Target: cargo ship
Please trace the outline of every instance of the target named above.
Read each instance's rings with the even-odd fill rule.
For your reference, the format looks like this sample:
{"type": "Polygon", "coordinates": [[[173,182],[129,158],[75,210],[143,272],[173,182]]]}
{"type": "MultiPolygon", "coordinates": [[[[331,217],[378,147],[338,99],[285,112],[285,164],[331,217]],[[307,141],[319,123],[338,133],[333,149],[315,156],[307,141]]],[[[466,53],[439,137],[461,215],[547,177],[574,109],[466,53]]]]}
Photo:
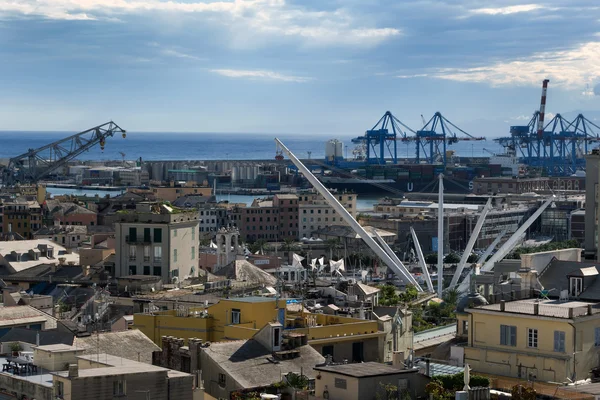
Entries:
{"type": "Polygon", "coordinates": [[[472,192],[474,177],[490,177],[513,176],[514,172],[510,165],[505,165],[501,163],[491,163],[489,158],[467,158],[454,156],[453,152],[449,151],[447,156],[454,161],[445,168],[442,164],[411,163],[409,159],[400,164],[371,164],[362,159],[347,160],[341,157],[341,145],[339,141],[331,140],[326,148],[326,158],[324,162],[316,162],[312,160],[314,174],[326,187],[340,191],[348,190],[358,193],[399,192],[432,192],[437,191],[437,178],[440,173],[445,174],[444,185],[444,192],[462,194],[472,192]]]}

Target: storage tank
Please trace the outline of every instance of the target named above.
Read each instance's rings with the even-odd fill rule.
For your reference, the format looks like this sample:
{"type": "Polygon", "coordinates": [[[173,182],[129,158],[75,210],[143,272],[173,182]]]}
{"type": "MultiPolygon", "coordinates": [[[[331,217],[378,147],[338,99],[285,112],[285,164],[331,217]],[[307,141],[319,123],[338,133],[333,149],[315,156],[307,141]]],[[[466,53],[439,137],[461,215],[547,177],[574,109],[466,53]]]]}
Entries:
{"type": "Polygon", "coordinates": [[[327,161],[332,161],[343,158],[343,143],[336,139],[332,139],[327,142],[325,152],[327,161]]]}
{"type": "Polygon", "coordinates": [[[231,176],[232,182],[237,182],[239,178],[239,168],[236,164],[236,166],[233,166],[231,172],[231,176]]]}

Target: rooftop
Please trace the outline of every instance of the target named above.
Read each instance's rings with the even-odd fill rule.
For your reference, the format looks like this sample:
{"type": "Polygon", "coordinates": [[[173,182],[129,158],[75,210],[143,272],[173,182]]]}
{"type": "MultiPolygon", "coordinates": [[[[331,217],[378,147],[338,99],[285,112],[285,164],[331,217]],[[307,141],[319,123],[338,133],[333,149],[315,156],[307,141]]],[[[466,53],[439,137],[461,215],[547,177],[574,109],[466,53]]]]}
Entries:
{"type": "Polygon", "coordinates": [[[314,378],[316,374],[312,371],[314,366],[324,362],[324,357],[310,346],[306,345],[296,348],[299,352],[299,356],[295,358],[270,361],[272,353],[255,339],[213,343],[208,347],[204,348],[203,352],[225,371],[244,388],[252,388],[268,386],[281,380],[282,375],[291,372],[298,374],[302,372],[310,378],[314,378]]]}
{"type": "MultiPolygon", "coordinates": [[[[161,372],[168,373],[168,369],[126,359],[126,358],[114,356],[106,354],[91,354],[76,357],[81,360],[87,360],[93,363],[101,364],[104,367],[94,368],[79,368],[78,373],[78,378],[83,378],[103,376],[150,373],[155,372],[161,372]]],[[[53,372],[53,375],[61,376],[68,379],[68,371],[53,372]]],[[[176,376],[188,376],[188,374],[180,373],[176,376]]]]}
{"type": "Polygon", "coordinates": [[[34,240],[28,240],[0,242],[0,256],[5,259],[12,269],[17,272],[42,264],[59,264],[59,258],[65,258],[65,263],[73,262],[79,265],[79,254],[75,253],[68,253],[65,248],[48,239],[36,239],[34,240]],[[53,257],[49,258],[40,254],[40,246],[45,246],[53,249],[53,257]]]}
{"type": "MultiPolygon", "coordinates": [[[[4,372],[10,375],[12,379],[26,381],[35,384],[51,388],[53,387],[53,377],[51,373],[47,371],[40,367],[38,367],[36,372],[28,372],[27,375],[13,375],[12,373],[4,372]]],[[[0,364],[7,364],[7,357],[0,357],[0,364]]]]}
{"type": "Polygon", "coordinates": [[[53,345],[49,345],[39,346],[35,348],[38,350],[55,353],[62,352],[84,351],[82,350],[84,349],[80,349],[74,346],[63,344],[51,344],[53,345]]]}
{"type": "Polygon", "coordinates": [[[491,304],[468,309],[469,312],[486,311],[503,312],[507,313],[518,314],[542,316],[556,318],[567,318],[569,319],[588,315],[588,306],[592,306],[592,314],[600,313],[600,305],[597,303],[578,301],[541,300],[537,299],[527,299],[507,302],[504,303],[504,311],[501,310],[503,303],[491,304]]]}
{"type": "Polygon", "coordinates": [[[276,300],[272,298],[267,297],[255,296],[250,296],[248,297],[230,298],[226,300],[233,301],[249,303],[258,303],[275,302],[276,300]]]}
{"type": "Polygon", "coordinates": [[[335,365],[327,365],[314,367],[314,369],[318,371],[329,372],[338,374],[357,378],[381,376],[408,373],[414,373],[414,370],[404,370],[385,364],[374,362],[367,362],[365,363],[355,363],[335,365]]]}
{"type": "Polygon", "coordinates": [[[54,329],[57,325],[57,320],[53,317],[45,313],[30,306],[12,306],[10,307],[0,307],[0,328],[7,328],[19,325],[24,325],[41,323],[45,323],[45,329],[54,329]]]}
{"type": "Polygon", "coordinates": [[[86,353],[95,353],[99,351],[112,356],[117,356],[147,364],[152,364],[152,353],[161,349],[139,330],[128,330],[119,332],[108,332],[82,337],[76,337],[73,342],[74,347],[85,350],[86,353]]]}

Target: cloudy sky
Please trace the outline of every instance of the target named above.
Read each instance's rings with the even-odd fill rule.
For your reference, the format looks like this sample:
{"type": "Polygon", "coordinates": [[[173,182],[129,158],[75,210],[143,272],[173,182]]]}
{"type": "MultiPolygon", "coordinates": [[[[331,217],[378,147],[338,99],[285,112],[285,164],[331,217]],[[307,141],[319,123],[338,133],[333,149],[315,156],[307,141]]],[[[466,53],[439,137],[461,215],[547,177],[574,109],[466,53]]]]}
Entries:
{"type": "Polygon", "coordinates": [[[421,126],[421,113],[428,119],[436,110],[474,135],[498,136],[507,132],[509,125],[527,120],[539,105],[541,80],[550,78],[547,112],[572,115],[581,111],[592,119],[600,119],[600,2],[585,0],[547,0],[541,4],[501,0],[438,1],[360,0],[204,0],[0,0],[0,130],[81,130],[112,119],[130,131],[249,132],[318,134],[364,133],[387,109],[415,130],[421,126]]]}

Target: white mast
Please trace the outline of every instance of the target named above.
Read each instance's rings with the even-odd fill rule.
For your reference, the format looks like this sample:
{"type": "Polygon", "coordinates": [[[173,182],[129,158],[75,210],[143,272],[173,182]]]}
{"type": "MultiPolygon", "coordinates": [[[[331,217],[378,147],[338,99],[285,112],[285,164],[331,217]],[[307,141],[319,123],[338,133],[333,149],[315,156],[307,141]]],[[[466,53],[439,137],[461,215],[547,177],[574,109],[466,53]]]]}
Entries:
{"type": "Polygon", "coordinates": [[[290,159],[298,169],[321,195],[322,195],[327,202],[344,220],[363,240],[383,262],[397,274],[405,279],[405,281],[413,284],[419,292],[423,290],[404,265],[395,263],[388,253],[381,247],[377,243],[352,216],[314,175],[310,171],[278,138],[274,139],[281,149],[290,159]]]}
{"type": "Polygon", "coordinates": [[[443,220],[444,216],[443,207],[444,207],[443,200],[443,175],[441,172],[438,177],[439,179],[438,204],[438,236],[437,240],[438,252],[437,272],[438,278],[438,297],[442,299],[443,285],[443,264],[444,242],[444,225],[443,220]]]}

